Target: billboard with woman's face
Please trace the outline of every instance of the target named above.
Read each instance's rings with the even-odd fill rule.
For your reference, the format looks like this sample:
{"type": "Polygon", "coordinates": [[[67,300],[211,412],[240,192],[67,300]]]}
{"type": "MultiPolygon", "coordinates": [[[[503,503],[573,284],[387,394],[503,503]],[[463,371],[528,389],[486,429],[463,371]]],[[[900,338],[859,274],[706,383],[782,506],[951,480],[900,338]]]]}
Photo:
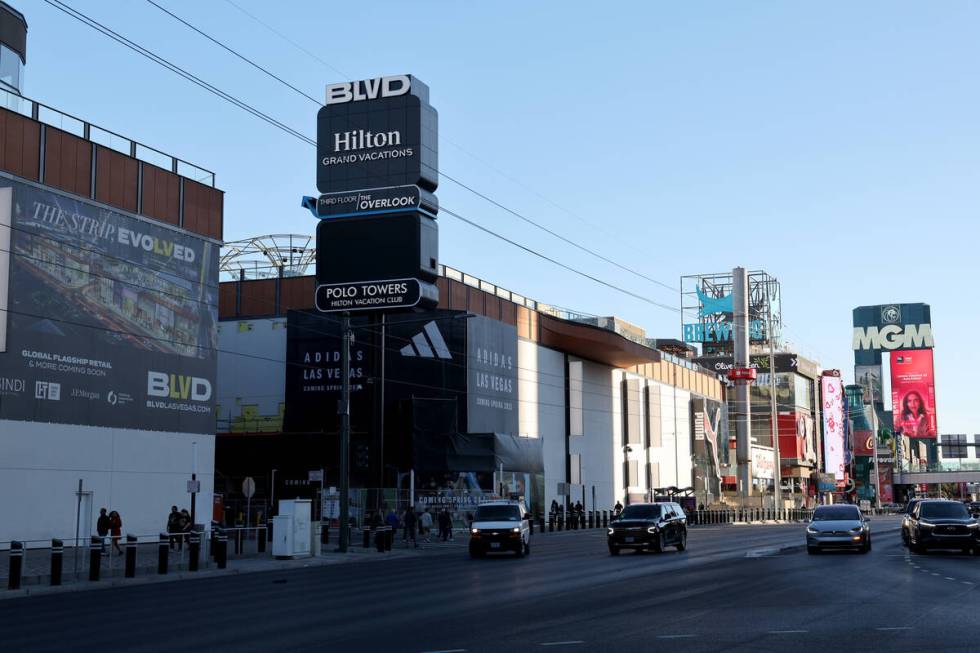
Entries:
{"type": "Polygon", "coordinates": [[[933,362],[933,351],[929,349],[895,351],[891,353],[891,375],[893,412],[895,433],[918,438],[935,438],[937,433],[937,422],[935,396],[933,362]]]}

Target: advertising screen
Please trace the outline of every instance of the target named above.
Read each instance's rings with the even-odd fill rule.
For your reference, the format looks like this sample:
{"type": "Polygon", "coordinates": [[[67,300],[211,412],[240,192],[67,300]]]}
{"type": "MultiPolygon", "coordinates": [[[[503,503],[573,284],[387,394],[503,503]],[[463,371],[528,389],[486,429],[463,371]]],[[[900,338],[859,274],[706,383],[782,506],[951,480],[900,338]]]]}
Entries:
{"type": "Polygon", "coordinates": [[[845,463],[844,410],[843,387],[840,377],[824,376],[821,379],[821,390],[824,439],[824,471],[829,474],[833,474],[836,480],[843,480],[845,463]]]}
{"type": "Polygon", "coordinates": [[[8,326],[6,353],[0,353],[0,418],[182,432],[215,433],[215,401],[218,245],[208,240],[100,206],[12,180],[3,180],[0,186],[11,188],[9,211],[10,224],[9,289],[7,312],[1,316],[8,326]]]}
{"type": "Polygon", "coordinates": [[[518,434],[517,332],[516,327],[480,316],[467,319],[467,424],[469,432],[478,433],[492,432],[518,434]]]}
{"type": "Polygon", "coordinates": [[[877,404],[882,402],[882,390],[881,377],[882,371],[880,365],[857,365],[855,368],[855,379],[856,383],[864,388],[864,397],[877,404]]]}
{"type": "Polygon", "coordinates": [[[932,349],[922,349],[890,352],[893,417],[895,432],[911,437],[928,438],[935,438],[937,433],[937,424],[932,349]]]}

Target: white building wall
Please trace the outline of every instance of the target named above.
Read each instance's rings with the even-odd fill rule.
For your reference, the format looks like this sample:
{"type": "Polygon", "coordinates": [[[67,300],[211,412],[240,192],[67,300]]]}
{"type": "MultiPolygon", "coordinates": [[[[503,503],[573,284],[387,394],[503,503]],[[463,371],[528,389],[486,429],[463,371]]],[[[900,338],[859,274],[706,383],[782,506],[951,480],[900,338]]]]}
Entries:
{"type": "Polygon", "coordinates": [[[611,367],[583,360],[583,413],[584,435],[571,437],[570,442],[570,453],[582,455],[582,482],[586,489],[586,508],[592,509],[592,486],[596,488],[596,502],[598,509],[610,509],[622,495],[623,481],[622,434],[619,379],[621,375],[611,367]]]}
{"type": "Polygon", "coordinates": [[[91,491],[93,508],[90,522],[80,524],[80,536],[85,538],[95,533],[95,520],[101,507],[120,512],[124,534],[156,536],[165,528],[171,505],[190,510],[190,498],[186,486],[193,470],[193,443],[197,442],[197,468],[202,491],[197,496],[197,522],[210,524],[212,509],[214,455],[214,435],[193,434],[1,420],[0,428],[0,494],[4,499],[0,506],[0,548],[7,548],[10,540],[37,540],[36,545],[49,545],[51,538],[59,538],[72,546],[75,535],[78,481],[82,480],[84,491],[91,491]]]}
{"type": "Polygon", "coordinates": [[[565,417],[564,354],[542,347],[530,341],[518,339],[518,372],[519,434],[526,437],[543,438],[543,451],[545,475],[545,508],[556,498],[557,483],[565,478],[565,417]]]}
{"type": "Polygon", "coordinates": [[[218,431],[228,431],[231,423],[242,415],[242,406],[247,405],[257,405],[259,415],[270,416],[278,414],[280,405],[285,401],[285,379],[287,334],[285,318],[221,321],[218,326],[218,353],[216,393],[216,401],[218,405],[218,431]]]}

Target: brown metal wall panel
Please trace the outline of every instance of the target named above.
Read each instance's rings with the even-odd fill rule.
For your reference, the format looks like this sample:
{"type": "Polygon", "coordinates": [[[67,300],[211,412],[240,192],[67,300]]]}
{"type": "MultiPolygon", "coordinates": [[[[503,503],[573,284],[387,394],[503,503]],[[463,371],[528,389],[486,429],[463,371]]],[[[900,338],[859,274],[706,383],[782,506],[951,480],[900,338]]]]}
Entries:
{"type": "Polygon", "coordinates": [[[468,301],[467,286],[460,282],[452,280],[448,280],[450,285],[451,301],[451,307],[455,310],[469,310],[468,301]]]}
{"type": "Polygon", "coordinates": [[[56,128],[48,126],[46,130],[45,143],[45,160],[44,183],[81,196],[89,197],[91,189],[91,165],[92,143],[56,128]]]}
{"type": "Polygon", "coordinates": [[[240,316],[244,317],[275,316],[275,293],[276,279],[263,279],[261,280],[252,280],[241,282],[241,307],[240,316]]]}
{"type": "Polygon", "coordinates": [[[478,315],[485,315],[485,308],[484,299],[485,293],[475,288],[468,287],[468,295],[467,310],[478,315]]]}
{"type": "Polygon", "coordinates": [[[179,177],[173,173],[143,162],[143,200],[142,213],[147,216],[170,224],[179,226],[180,219],[180,198],[179,177]]]}
{"type": "Polygon", "coordinates": [[[132,212],[137,212],[138,176],[138,161],[113,150],[96,145],[96,200],[132,212]]]}
{"type": "Polygon", "coordinates": [[[311,276],[282,278],[280,289],[280,314],[285,314],[286,310],[297,309],[312,309],[316,305],[314,296],[316,287],[315,278],[311,276]]]}
{"type": "Polygon", "coordinates": [[[501,300],[494,295],[484,292],[485,312],[484,314],[491,319],[500,321],[500,306],[501,300]]]}
{"type": "Polygon", "coordinates": [[[39,177],[40,127],[38,123],[5,109],[0,109],[0,168],[14,175],[36,181],[39,177]]]}
{"type": "Polygon", "coordinates": [[[224,282],[219,284],[218,309],[219,319],[230,318],[237,317],[236,312],[237,282],[224,282]]]}
{"type": "Polygon", "coordinates": [[[451,295],[449,291],[449,280],[444,277],[439,277],[436,281],[436,285],[439,292],[439,301],[437,306],[439,309],[452,310],[451,295]]]}
{"type": "Polygon", "coordinates": [[[518,333],[518,337],[530,339],[530,319],[531,311],[525,307],[518,306],[516,313],[517,318],[516,323],[518,333]]]}
{"type": "Polygon", "coordinates": [[[516,326],[516,311],[517,307],[514,303],[507,301],[501,301],[501,321],[507,324],[516,326]]]}
{"type": "Polygon", "coordinates": [[[223,195],[221,191],[185,178],[184,183],[184,196],[183,227],[192,232],[218,239],[222,238],[223,217],[222,213],[223,195]]]}

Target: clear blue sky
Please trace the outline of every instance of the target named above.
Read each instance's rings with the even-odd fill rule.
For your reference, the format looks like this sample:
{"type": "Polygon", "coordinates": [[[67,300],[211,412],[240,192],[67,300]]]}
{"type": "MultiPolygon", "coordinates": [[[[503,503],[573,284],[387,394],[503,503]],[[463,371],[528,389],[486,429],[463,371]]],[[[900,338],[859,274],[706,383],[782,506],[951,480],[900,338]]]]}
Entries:
{"type": "MultiPolygon", "coordinates": [[[[411,72],[431,86],[431,103],[440,111],[440,168],[494,199],[652,277],[676,286],[680,275],[728,270],[735,265],[764,269],[781,279],[789,340],[852,379],[851,308],[865,303],[930,302],[935,333],[940,431],[980,433],[974,412],[976,345],[965,338],[980,321],[973,278],[980,272],[975,245],[980,184],[980,2],[879,2],[634,3],[605,8],[593,2],[236,2],[334,67],[334,71],[275,36],[224,1],[158,0],[167,7],[319,99],[327,82],[411,72]]],[[[215,171],[226,194],[226,240],[268,233],[313,233],[313,218],[297,206],[300,196],[316,194],[314,149],[236,109],[37,0],[12,0],[30,22],[25,94],[215,171]]],[[[442,262],[538,300],[594,314],[618,316],[645,327],[651,337],[680,337],[680,316],[575,277],[443,215],[440,221],[442,262]]],[[[65,0],[89,15],[314,138],[316,106],[204,40],[142,0],[65,0]]],[[[444,180],[438,194],[443,205],[569,264],[664,304],[678,305],[677,295],[566,246],[444,180]]]]}

